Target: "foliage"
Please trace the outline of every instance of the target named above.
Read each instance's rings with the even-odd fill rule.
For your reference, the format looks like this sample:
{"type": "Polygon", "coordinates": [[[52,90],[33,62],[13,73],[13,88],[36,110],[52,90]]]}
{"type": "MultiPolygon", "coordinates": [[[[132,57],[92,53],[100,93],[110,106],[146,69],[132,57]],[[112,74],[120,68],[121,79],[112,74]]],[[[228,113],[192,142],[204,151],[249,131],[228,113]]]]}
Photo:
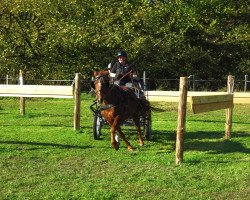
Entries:
{"type": "Polygon", "coordinates": [[[177,118],[177,103],[154,103],[154,106],[165,110],[165,112],[153,112],[153,124],[152,141],[145,141],[145,146],[139,147],[134,129],[123,127],[132,144],[138,149],[132,153],[127,151],[123,141],[118,152],[110,147],[109,127],[103,127],[102,140],[94,140],[92,134],[92,114],[89,108],[92,100],[88,95],[82,95],[81,133],[74,133],[73,128],[73,111],[74,103],[72,99],[26,99],[26,117],[19,117],[18,98],[0,98],[0,124],[1,128],[0,141],[0,186],[1,199],[120,199],[239,199],[244,200],[249,199],[249,176],[250,172],[249,163],[249,124],[250,115],[249,106],[236,104],[233,113],[233,130],[232,139],[228,141],[223,140],[225,117],[224,110],[195,115],[191,114],[188,108],[185,141],[184,163],[179,166],[175,166],[175,138],[177,118]]]}
{"type": "Polygon", "coordinates": [[[95,69],[105,68],[109,62],[115,59],[116,50],[123,49],[128,51],[130,60],[136,64],[140,73],[145,69],[151,78],[175,78],[180,76],[194,74],[200,78],[222,78],[229,73],[239,76],[250,73],[249,58],[249,4],[242,0],[237,1],[229,0],[225,1],[217,0],[207,1],[181,0],[127,1],[75,0],[23,0],[2,0],[0,7],[0,70],[1,74],[7,74],[15,76],[20,68],[24,69],[28,74],[30,78],[57,79],[63,78],[67,79],[72,78],[75,72],[81,72],[85,78],[89,79],[90,72],[95,69]],[[35,26],[38,19],[41,26],[35,26]]]}

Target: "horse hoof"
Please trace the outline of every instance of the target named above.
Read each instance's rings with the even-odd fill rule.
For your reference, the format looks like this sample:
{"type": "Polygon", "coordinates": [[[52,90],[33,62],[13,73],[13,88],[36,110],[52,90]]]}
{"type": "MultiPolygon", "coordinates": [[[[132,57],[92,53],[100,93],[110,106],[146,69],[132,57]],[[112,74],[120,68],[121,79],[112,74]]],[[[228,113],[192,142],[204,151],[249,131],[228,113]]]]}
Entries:
{"type": "Polygon", "coordinates": [[[115,150],[119,150],[120,144],[121,143],[117,143],[116,147],[115,145],[115,150]]]}
{"type": "Polygon", "coordinates": [[[128,151],[132,152],[133,151],[134,151],[133,147],[128,147],[128,151]]]}

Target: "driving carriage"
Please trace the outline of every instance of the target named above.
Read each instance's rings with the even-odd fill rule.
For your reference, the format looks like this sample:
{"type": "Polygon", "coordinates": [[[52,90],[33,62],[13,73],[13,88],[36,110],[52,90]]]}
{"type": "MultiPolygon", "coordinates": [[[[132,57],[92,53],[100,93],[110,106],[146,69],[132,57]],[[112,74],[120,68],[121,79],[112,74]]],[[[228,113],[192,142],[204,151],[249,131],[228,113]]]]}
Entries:
{"type": "Polygon", "coordinates": [[[149,140],[151,136],[151,127],[152,123],[151,118],[151,109],[149,102],[146,98],[140,79],[137,77],[132,77],[133,88],[123,87],[118,85],[114,83],[107,70],[103,70],[98,72],[94,72],[94,79],[91,84],[96,94],[96,99],[90,108],[93,112],[93,135],[96,140],[100,139],[102,134],[102,129],[107,123],[111,128],[111,143],[114,148],[117,149],[119,148],[119,138],[123,139],[127,145],[129,150],[132,150],[133,148],[127,140],[125,136],[122,131],[120,126],[135,126],[138,134],[139,139],[139,143],[141,146],[144,144],[143,139],[141,135],[143,134],[146,139],[149,140]]]}

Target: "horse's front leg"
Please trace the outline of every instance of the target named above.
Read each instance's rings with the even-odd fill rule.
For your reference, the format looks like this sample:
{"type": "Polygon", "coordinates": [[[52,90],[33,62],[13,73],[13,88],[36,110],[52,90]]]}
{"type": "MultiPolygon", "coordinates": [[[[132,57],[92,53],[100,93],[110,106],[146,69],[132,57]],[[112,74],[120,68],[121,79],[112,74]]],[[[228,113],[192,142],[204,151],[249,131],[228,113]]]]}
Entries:
{"type": "Polygon", "coordinates": [[[112,147],[116,150],[120,149],[119,148],[120,143],[116,141],[115,136],[116,126],[114,122],[111,126],[110,130],[111,136],[111,143],[112,147]]]}
{"type": "Polygon", "coordinates": [[[133,118],[133,120],[135,124],[136,129],[138,136],[139,141],[139,145],[142,146],[144,145],[144,143],[141,132],[140,123],[140,119],[138,115],[134,115],[133,118]]]}
{"type": "MultiPolygon", "coordinates": [[[[113,124],[114,128],[114,129],[115,130],[117,131],[119,135],[123,140],[126,144],[129,151],[132,151],[133,149],[133,148],[126,138],[124,134],[121,130],[120,123],[121,123],[121,119],[120,116],[117,116],[115,119],[113,124]]],[[[113,135],[110,136],[113,137],[113,141],[115,138],[114,133],[116,132],[114,131],[113,134],[113,135]]]]}
{"type": "Polygon", "coordinates": [[[110,127],[111,143],[112,147],[116,150],[120,149],[119,148],[120,143],[117,141],[116,141],[115,137],[116,127],[116,123],[114,118],[112,117],[107,117],[105,118],[110,127]]]}

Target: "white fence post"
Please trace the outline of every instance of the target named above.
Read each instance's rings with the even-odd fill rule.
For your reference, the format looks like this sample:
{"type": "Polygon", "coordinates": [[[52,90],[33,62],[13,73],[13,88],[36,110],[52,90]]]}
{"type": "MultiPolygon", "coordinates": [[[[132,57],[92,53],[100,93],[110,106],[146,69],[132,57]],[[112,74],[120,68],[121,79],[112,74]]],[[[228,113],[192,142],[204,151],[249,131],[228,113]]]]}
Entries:
{"type": "MultiPolygon", "coordinates": [[[[25,115],[25,97],[20,97],[20,115],[23,116],[25,115]]],[[[24,78],[23,75],[24,77],[23,72],[21,69],[19,72],[19,85],[24,85],[24,78]]]]}

